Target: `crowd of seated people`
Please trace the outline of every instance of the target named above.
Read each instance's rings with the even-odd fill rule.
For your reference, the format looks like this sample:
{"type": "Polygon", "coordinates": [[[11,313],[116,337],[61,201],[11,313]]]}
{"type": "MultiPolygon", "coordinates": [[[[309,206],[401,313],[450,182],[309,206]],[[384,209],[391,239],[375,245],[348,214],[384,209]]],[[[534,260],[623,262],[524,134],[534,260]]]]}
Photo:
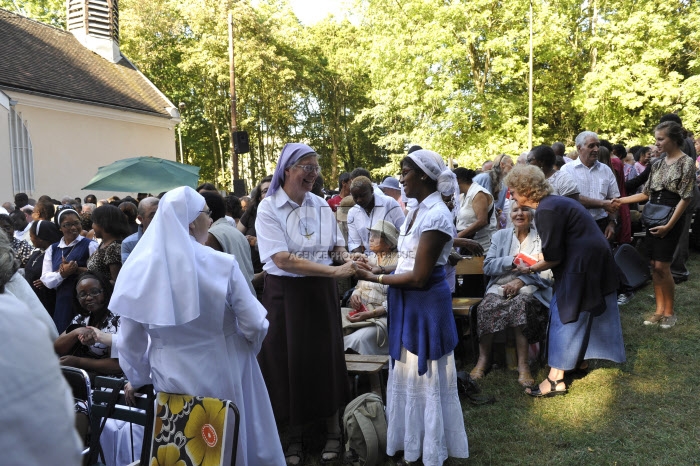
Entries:
{"type": "MultiPolygon", "coordinates": [[[[626,148],[623,144],[611,145],[590,131],[581,132],[568,156],[564,144],[541,145],[521,155],[515,168],[511,157],[502,153],[477,172],[466,168],[447,169],[440,155],[414,146],[402,163],[401,176],[375,177],[363,167],[339,175],[337,193],[324,191],[317,154],[305,144],[287,144],[272,175],[260,179],[248,197],[225,196],[212,184],[151,196],[74,199],[42,196],[36,202],[19,192],[0,214],[1,235],[19,270],[27,303],[49,328],[58,363],[103,375],[123,374],[141,384],[154,381],[162,390],[190,391],[237,398],[236,403],[267,414],[257,426],[249,413],[247,448],[259,448],[262,441],[272,442],[264,453],[243,449],[242,463],[303,464],[309,447],[302,442],[309,422],[324,422],[327,434],[321,461],[337,461],[343,453],[338,411],[350,400],[343,354],[388,355],[401,366],[389,368],[390,409],[394,410],[405,385],[441,383],[423,369],[436,362],[454,364],[452,324],[443,315],[455,288],[454,263],[446,259],[451,255],[484,255],[485,297],[476,310],[479,358],[470,375],[477,380],[493,369],[492,343],[498,331],[514,332],[519,383],[534,397],[565,394],[562,372],[588,363],[569,356],[566,344],[581,344],[580,353],[597,357],[595,350],[572,340],[571,308],[579,303],[565,284],[569,258],[554,253],[567,240],[552,233],[557,222],[576,222],[585,214],[600,251],[630,242],[645,203],[675,208],[666,225],[641,227],[652,271],[657,310],[643,322],[670,330],[678,319],[674,312],[675,285],[687,280],[687,234],[696,203],[700,139],[693,140],[673,117],[655,127],[655,145],[626,148]],[[245,358],[227,356],[235,369],[220,386],[192,383],[193,372],[154,373],[174,367],[148,346],[164,336],[159,326],[211,336],[213,344],[247,350],[245,358]],[[422,347],[404,329],[423,324],[408,298],[425,300],[440,324],[434,336],[447,345],[440,351],[422,347]],[[529,345],[549,339],[550,361],[557,361],[547,379],[536,386],[530,371],[529,345]],[[215,296],[224,328],[204,321],[215,296]],[[391,328],[393,312],[403,314],[403,333],[391,328]],[[311,372],[321,367],[326,377],[321,384],[311,372]],[[534,261],[526,267],[516,258],[523,253],[534,261]],[[130,342],[122,357],[121,338],[130,342]],[[553,220],[547,212],[566,212],[553,220]],[[542,189],[530,193],[527,182],[542,189]],[[137,312],[139,306],[150,306],[149,311],[137,312]],[[348,307],[340,307],[344,293],[348,307]]],[[[618,298],[614,308],[608,288],[601,300],[615,329],[617,308],[635,296],[611,278],[608,283],[618,298]]],[[[397,428],[414,421],[390,411],[391,451],[401,451],[397,428]]],[[[467,456],[465,437],[437,456],[467,456]]],[[[608,358],[620,362],[621,336],[617,335],[608,358]]],[[[446,407],[454,394],[449,390],[433,394],[446,407]]],[[[415,456],[432,453],[405,449],[407,462],[415,456]]],[[[602,321],[592,303],[590,321],[602,321]]]]}

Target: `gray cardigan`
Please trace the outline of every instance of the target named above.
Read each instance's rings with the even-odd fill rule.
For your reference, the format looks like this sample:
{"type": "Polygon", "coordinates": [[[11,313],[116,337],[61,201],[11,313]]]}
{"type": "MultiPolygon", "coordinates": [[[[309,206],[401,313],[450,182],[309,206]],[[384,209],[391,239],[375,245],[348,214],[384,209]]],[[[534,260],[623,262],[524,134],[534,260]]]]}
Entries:
{"type": "MultiPolygon", "coordinates": [[[[495,284],[497,278],[505,274],[513,272],[513,262],[514,258],[510,253],[511,244],[513,240],[513,228],[505,228],[494,233],[491,244],[484,262],[484,272],[490,279],[486,289],[495,284]]],[[[549,307],[553,292],[552,287],[553,281],[551,269],[540,273],[526,274],[520,274],[516,277],[523,281],[525,285],[533,285],[538,288],[533,294],[544,306],[549,307]]],[[[536,236],[536,232],[533,226],[530,232],[530,238],[536,236]]]]}

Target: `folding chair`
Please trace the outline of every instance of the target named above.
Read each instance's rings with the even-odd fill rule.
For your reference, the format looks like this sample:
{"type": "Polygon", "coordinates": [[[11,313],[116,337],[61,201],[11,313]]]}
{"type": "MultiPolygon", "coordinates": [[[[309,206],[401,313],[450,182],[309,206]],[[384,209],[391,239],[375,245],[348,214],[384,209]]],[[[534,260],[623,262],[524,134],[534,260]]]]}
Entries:
{"type": "Polygon", "coordinates": [[[126,380],[122,378],[116,378],[97,376],[95,380],[95,385],[92,396],[90,452],[87,463],[91,465],[97,462],[100,451],[100,435],[106,419],[110,418],[144,426],[144,440],[139,463],[145,465],[149,464],[150,444],[145,440],[151,438],[152,434],[154,410],[154,396],[152,386],[148,385],[139,389],[140,394],[136,397],[135,405],[131,407],[127,406],[123,391],[126,380]]]}
{"type": "Polygon", "coordinates": [[[455,265],[456,284],[454,296],[452,302],[453,312],[457,325],[460,338],[460,345],[463,349],[463,337],[468,335],[470,336],[472,352],[476,361],[478,357],[478,339],[476,333],[476,308],[483,298],[485,291],[485,278],[483,270],[484,257],[478,257],[466,256],[455,265]]]}
{"type": "MultiPolygon", "coordinates": [[[[61,366],[62,373],[71,388],[73,396],[77,403],[82,403],[87,411],[88,420],[91,412],[91,386],[89,377],[86,371],[81,369],[67,366],[61,366]]],[[[79,432],[85,448],[82,453],[84,457],[89,453],[88,440],[88,425],[80,426],[75,425],[79,432]]]]}
{"type": "Polygon", "coordinates": [[[240,413],[232,401],[213,398],[159,392],[156,397],[156,405],[150,447],[150,456],[145,464],[164,464],[165,460],[175,462],[179,458],[185,465],[200,464],[206,457],[206,464],[223,466],[224,456],[228,442],[232,442],[231,465],[235,465],[240,424],[240,413]],[[234,414],[234,424],[232,436],[228,430],[228,415],[234,414]]]}

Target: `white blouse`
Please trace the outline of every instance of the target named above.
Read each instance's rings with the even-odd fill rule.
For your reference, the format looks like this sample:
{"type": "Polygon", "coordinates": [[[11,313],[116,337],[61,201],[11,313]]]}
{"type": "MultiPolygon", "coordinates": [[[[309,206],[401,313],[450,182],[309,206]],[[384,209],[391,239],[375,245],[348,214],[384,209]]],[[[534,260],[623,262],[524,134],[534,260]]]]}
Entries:
{"type": "MultiPolygon", "coordinates": [[[[63,278],[58,271],[53,271],[53,244],[46,249],[42,266],[42,274],[40,279],[48,289],[55,289],[63,282],[63,278]]],[[[99,244],[95,241],[90,240],[82,236],[78,236],[73,242],[68,245],[66,245],[63,237],[59,242],[57,247],[61,249],[68,248],[76,245],[79,241],[83,240],[90,241],[89,248],[89,255],[91,256],[99,248],[99,244]]],[[[68,262],[74,259],[69,254],[65,257],[68,262]]]]}
{"type": "Polygon", "coordinates": [[[325,265],[332,265],[331,251],[338,246],[345,247],[345,242],[332,209],[325,200],[311,193],[306,193],[301,206],[292,201],[283,189],[279,189],[271,196],[266,197],[259,205],[255,225],[261,262],[265,263],[262,269],[271,275],[297,277],[303,276],[284,271],[277,267],[272,259],[273,255],[279,252],[288,252],[310,261],[325,265]]]}
{"type": "Polygon", "coordinates": [[[453,244],[453,239],[454,226],[452,222],[453,216],[444,202],[439,192],[434,192],[427,197],[414,209],[410,211],[400,231],[398,246],[399,258],[395,274],[409,272],[413,270],[420,237],[423,232],[435,230],[440,231],[450,236],[450,240],[445,243],[435,266],[445,265],[453,244]],[[405,231],[415,216],[410,232],[405,231]]]}

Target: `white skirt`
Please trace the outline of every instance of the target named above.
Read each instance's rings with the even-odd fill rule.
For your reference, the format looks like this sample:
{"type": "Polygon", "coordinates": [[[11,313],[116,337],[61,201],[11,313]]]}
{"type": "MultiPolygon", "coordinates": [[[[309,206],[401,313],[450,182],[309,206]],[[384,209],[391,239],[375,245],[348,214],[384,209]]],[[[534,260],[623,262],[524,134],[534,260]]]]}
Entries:
{"type": "Polygon", "coordinates": [[[453,351],[436,361],[428,360],[428,371],[422,376],[418,375],[418,357],[402,348],[400,360],[395,361],[394,368],[390,366],[387,387],[387,406],[386,411],[388,423],[387,444],[387,454],[392,456],[403,449],[406,461],[417,461],[420,457],[425,466],[441,465],[448,457],[465,458],[469,457],[467,436],[465,431],[463,414],[458,395],[457,376],[453,351]]]}

